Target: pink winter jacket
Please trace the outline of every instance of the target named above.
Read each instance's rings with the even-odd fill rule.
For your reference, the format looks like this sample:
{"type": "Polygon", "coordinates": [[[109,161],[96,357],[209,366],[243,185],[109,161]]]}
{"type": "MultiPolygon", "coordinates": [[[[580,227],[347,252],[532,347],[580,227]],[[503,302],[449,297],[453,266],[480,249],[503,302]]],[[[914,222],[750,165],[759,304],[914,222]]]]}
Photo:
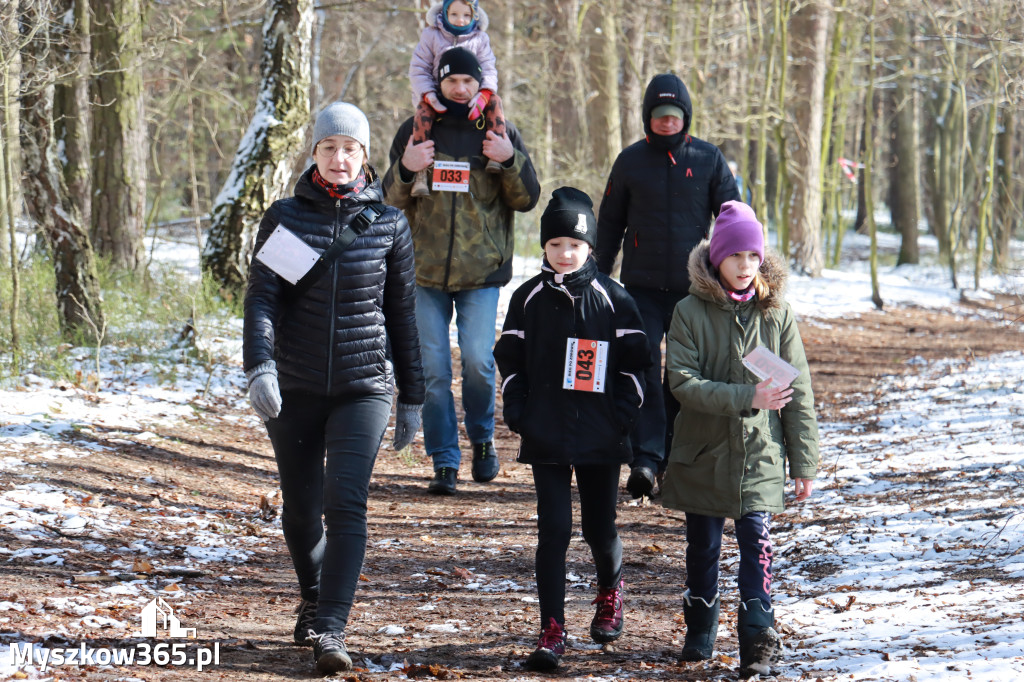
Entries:
{"type": "Polygon", "coordinates": [[[496,93],[498,84],[496,62],[486,30],[489,24],[488,17],[482,8],[478,8],[477,28],[466,35],[456,36],[444,29],[440,15],[443,6],[443,2],[435,2],[427,12],[428,26],[423,29],[420,40],[414,51],[410,65],[409,74],[413,95],[412,99],[414,108],[422,99],[426,92],[438,92],[436,76],[441,55],[446,50],[457,46],[467,49],[475,55],[482,69],[481,89],[487,89],[496,93]]]}

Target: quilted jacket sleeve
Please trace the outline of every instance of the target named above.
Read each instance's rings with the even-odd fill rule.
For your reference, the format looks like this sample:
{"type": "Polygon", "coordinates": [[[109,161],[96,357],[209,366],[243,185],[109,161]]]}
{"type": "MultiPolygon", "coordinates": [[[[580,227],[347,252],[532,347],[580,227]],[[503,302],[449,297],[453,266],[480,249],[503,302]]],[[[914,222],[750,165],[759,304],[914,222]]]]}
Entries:
{"type": "Polygon", "coordinates": [[[410,227],[404,215],[392,207],[389,212],[397,215],[393,245],[386,259],[387,274],[385,284],[383,304],[386,328],[390,342],[401,403],[421,405],[425,399],[425,388],[415,313],[416,288],[413,246],[410,227]]]}
{"type": "MultiPolygon", "coordinates": [[[[243,369],[246,371],[265,362],[274,360],[275,334],[275,322],[283,305],[284,285],[283,280],[268,267],[254,257],[251,262],[247,287],[244,300],[243,335],[243,369]]],[[[272,205],[264,215],[258,228],[253,254],[258,252],[277,225],[275,206],[272,205]]]]}

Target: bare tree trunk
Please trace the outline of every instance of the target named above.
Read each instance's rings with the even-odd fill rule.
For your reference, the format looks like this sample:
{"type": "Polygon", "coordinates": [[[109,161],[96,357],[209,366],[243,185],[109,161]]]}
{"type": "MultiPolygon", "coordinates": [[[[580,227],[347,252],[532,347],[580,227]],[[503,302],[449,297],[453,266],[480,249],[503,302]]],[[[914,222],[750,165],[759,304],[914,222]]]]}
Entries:
{"type": "Polygon", "coordinates": [[[1013,108],[1007,107],[1001,110],[1002,129],[999,134],[998,145],[999,163],[997,167],[997,185],[996,216],[994,224],[992,266],[998,272],[1005,272],[1008,267],[1009,245],[1011,237],[1021,220],[1021,208],[1018,195],[1015,202],[1014,185],[1014,169],[1017,163],[1014,145],[1016,116],[1013,108]]]}
{"type": "Polygon", "coordinates": [[[618,20],[619,0],[605,0],[598,9],[601,23],[601,31],[594,36],[598,43],[596,52],[600,55],[600,67],[592,70],[595,78],[598,92],[597,105],[594,109],[596,127],[594,168],[601,169],[610,168],[611,163],[622,148],[621,140],[622,134],[619,106],[620,98],[619,88],[620,66],[618,43],[618,20]]]}
{"type": "MultiPolygon", "coordinates": [[[[3,91],[0,97],[2,130],[0,130],[0,161],[4,164],[3,173],[6,179],[1,205],[3,220],[0,220],[0,259],[12,262],[12,276],[17,283],[17,274],[13,258],[16,249],[12,248],[20,203],[17,179],[20,175],[18,146],[19,112],[16,103],[20,87],[21,62],[17,2],[9,2],[0,12],[0,36],[10,36],[10,41],[0,41],[0,85],[3,91]]],[[[11,304],[18,304],[15,296],[11,304]]],[[[15,322],[12,318],[12,329],[15,322]]]]}
{"type": "Polygon", "coordinates": [[[70,23],[63,21],[55,23],[58,41],[66,47],[61,51],[62,69],[67,76],[56,84],[54,104],[54,119],[56,139],[63,149],[63,174],[67,189],[67,197],[83,221],[91,220],[91,198],[90,129],[91,121],[89,100],[90,54],[90,24],[88,0],[59,0],[58,6],[61,14],[71,19],[70,23]]]}
{"type": "Polygon", "coordinates": [[[914,64],[906,23],[899,16],[893,23],[894,28],[896,57],[903,58],[892,97],[894,142],[892,146],[895,158],[890,170],[891,184],[890,208],[893,226],[901,236],[901,244],[897,264],[915,264],[919,262],[918,232],[920,191],[918,154],[920,140],[915,91],[913,86],[914,64]]]}
{"type": "Polygon", "coordinates": [[[1001,63],[1001,48],[997,48],[996,55],[991,62],[991,76],[992,99],[989,109],[987,124],[985,149],[986,171],[984,178],[983,190],[978,212],[979,218],[976,240],[976,246],[974,268],[974,287],[979,290],[984,260],[984,253],[988,235],[992,232],[993,198],[996,186],[997,128],[1001,87],[1000,79],[1001,63]]]}
{"type": "Polygon", "coordinates": [[[937,86],[940,90],[932,97],[931,118],[931,147],[932,153],[929,157],[929,166],[931,218],[930,222],[931,230],[938,240],[940,260],[947,260],[951,249],[949,229],[949,180],[951,173],[951,130],[954,106],[949,83],[940,80],[937,86]]]}
{"type": "Polygon", "coordinates": [[[828,71],[826,76],[822,155],[824,204],[823,213],[823,232],[827,243],[831,234],[831,250],[826,262],[829,267],[837,267],[840,260],[842,245],[846,226],[842,214],[844,188],[847,181],[837,160],[844,155],[844,145],[846,138],[849,98],[839,94],[846,91],[852,78],[852,69],[844,69],[840,78],[840,67],[841,57],[848,59],[854,42],[848,38],[852,31],[847,31],[846,14],[847,0],[842,0],[835,10],[828,71]]]}
{"type": "Polygon", "coordinates": [[[875,12],[876,0],[871,0],[868,18],[869,34],[869,50],[867,76],[868,83],[865,98],[865,147],[863,181],[866,207],[866,220],[870,237],[870,265],[872,292],[872,300],[877,309],[882,309],[884,304],[880,294],[878,278],[877,247],[877,232],[874,217],[874,209],[873,192],[876,113],[874,98],[876,67],[876,55],[875,32],[876,16],[875,12]]]}
{"type": "Polygon", "coordinates": [[[795,37],[793,75],[795,95],[794,130],[795,144],[791,154],[795,171],[791,176],[793,192],[791,229],[792,255],[798,268],[813,277],[819,276],[824,266],[824,257],[821,240],[822,192],[822,133],[824,118],[824,84],[826,64],[826,40],[828,35],[829,13],[827,7],[812,0],[792,16],[792,32],[795,37]]]}
{"type": "Polygon", "coordinates": [[[0,255],[10,264],[11,292],[9,323],[12,348],[16,350],[21,346],[18,323],[20,291],[16,238],[16,219],[18,212],[17,188],[19,175],[16,171],[15,159],[18,153],[18,131],[20,127],[16,102],[20,86],[20,45],[18,24],[15,3],[11,3],[0,11],[0,36],[10,36],[10,40],[0,40],[0,114],[3,124],[0,136],[0,204],[2,209],[0,225],[0,255]]]}
{"type": "Polygon", "coordinates": [[[290,158],[304,146],[306,126],[310,123],[309,99],[311,34],[314,17],[312,0],[272,0],[267,7],[261,63],[261,86],[252,120],[239,145],[231,171],[211,210],[211,224],[201,263],[226,293],[239,294],[244,286],[254,236],[260,218],[272,202],[284,195],[290,175],[290,158]]]}
{"type": "Polygon", "coordinates": [[[117,266],[134,270],[142,260],[146,199],[146,181],[148,141],[144,111],[144,94],[139,54],[142,44],[143,14],[141,0],[92,0],[92,60],[96,75],[92,84],[95,109],[93,121],[93,179],[92,216],[93,238],[99,252],[112,258],[117,266]]]}
{"type": "Polygon", "coordinates": [[[778,171],[775,191],[771,197],[772,212],[775,218],[779,250],[787,259],[790,254],[790,226],[789,222],[790,206],[788,199],[790,190],[787,133],[784,116],[788,91],[788,70],[785,65],[789,52],[789,20],[791,3],[781,0],[775,0],[776,28],[779,34],[778,51],[781,61],[778,87],[776,91],[777,100],[776,105],[777,115],[774,128],[775,143],[778,156],[778,171]]]}
{"type": "Polygon", "coordinates": [[[32,39],[27,42],[24,52],[34,66],[32,70],[35,81],[22,98],[23,126],[21,145],[24,170],[24,191],[29,214],[41,229],[51,250],[55,275],[56,297],[62,332],[65,339],[73,341],[80,332],[95,332],[104,327],[101,293],[96,275],[92,248],[77,207],[70,201],[58,160],[53,125],[54,78],[58,75],[55,66],[60,63],[54,54],[47,22],[51,19],[44,14],[38,2],[30,2],[22,15],[22,22],[39,26],[32,39]]]}
{"type": "Polygon", "coordinates": [[[633,4],[631,9],[632,23],[627,35],[628,45],[622,77],[621,97],[622,103],[622,133],[621,146],[625,147],[643,137],[642,106],[643,93],[646,86],[645,75],[646,77],[645,42],[649,13],[645,4],[633,4]]]}

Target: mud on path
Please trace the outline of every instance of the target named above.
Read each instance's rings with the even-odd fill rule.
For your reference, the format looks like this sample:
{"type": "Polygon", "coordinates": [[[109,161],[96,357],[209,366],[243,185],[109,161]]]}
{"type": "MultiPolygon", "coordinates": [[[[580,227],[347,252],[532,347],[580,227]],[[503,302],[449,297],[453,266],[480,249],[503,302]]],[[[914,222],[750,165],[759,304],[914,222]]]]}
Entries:
{"type": "MultiPolygon", "coordinates": [[[[139,607],[157,594],[165,596],[183,625],[198,629],[195,646],[219,646],[219,663],[202,672],[183,667],[70,665],[13,679],[96,680],[280,680],[313,678],[310,649],[290,645],[296,600],[293,574],[279,529],[274,460],[264,433],[255,420],[214,402],[190,420],[138,433],[89,428],[76,432],[74,442],[107,445],[84,456],[64,456],[50,448],[19,456],[25,465],[0,471],[0,492],[38,481],[72,492],[76,502],[103,522],[83,533],[52,523],[43,537],[22,538],[12,515],[0,517],[0,665],[10,643],[37,642],[46,647],[119,647],[139,641],[139,607]],[[89,573],[142,573],[143,581],[81,582],[73,578],[89,573]],[[193,577],[160,575],[162,569],[190,564],[203,572],[193,577]],[[210,543],[210,535],[222,538],[222,553],[205,556],[194,547],[210,543]],[[64,563],[43,563],[30,549],[53,549],[64,563]]],[[[537,678],[518,666],[534,645],[539,620],[533,582],[534,500],[529,468],[514,461],[517,440],[500,423],[496,438],[502,461],[502,474],[488,485],[462,480],[457,496],[441,500],[424,494],[431,470],[418,439],[410,457],[401,458],[385,445],[379,456],[370,492],[368,551],[347,638],[358,669],[343,678],[366,681],[397,678],[507,680],[537,678]]],[[[725,655],[707,664],[675,664],[683,634],[680,596],[684,582],[682,516],[652,503],[640,504],[621,495],[618,521],[624,545],[627,622],[623,638],[604,651],[587,637],[594,593],[589,551],[577,532],[570,548],[567,623],[571,643],[558,677],[669,680],[730,678],[736,662],[725,655]]],[[[969,316],[906,307],[844,319],[802,322],[821,419],[842,422],[846,408],[870,402],[881,377],[916,371],[921,359],[970,358],[1022,348],[1020,302],[1003,298],[969,316]]],[[[735,624],[735,597],[723,600],[723,620],[735,624]]],[[[731,627],[716,648],[735,653],[731,627]]],[[[21,506],[29,513],[45,503],[27,494],[21,506]]],[[[775,527],[784,533],[789,513],[776,516],[775,527]]],[[[726,540],[726,566],[736,548],[726,540]]],[[[779,613],[780,627],[786,632],[785,613],[779,613]]]]}

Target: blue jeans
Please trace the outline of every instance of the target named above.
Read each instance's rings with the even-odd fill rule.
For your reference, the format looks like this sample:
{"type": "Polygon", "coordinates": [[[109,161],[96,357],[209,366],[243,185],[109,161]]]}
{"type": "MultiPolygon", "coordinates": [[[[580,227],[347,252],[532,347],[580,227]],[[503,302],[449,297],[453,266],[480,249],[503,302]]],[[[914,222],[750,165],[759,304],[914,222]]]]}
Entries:
{"type": "Polygon", "coordinates": [[[294,565],[302,598],[317,602],[317,616],[313,629],[318,633],[345,631],[364,558],[367,539],[367,501],[369,484],[377,453],[390,415],[392,398],[388,395],[371,395],[353,398],[334,399],[294,392],[283,392],[281,414],[266,423],[277,463],[283,500],[282,530],[294,565]]]}
{"type": "Polygon", "coordinates": [[[466,432],[471,444],[492,441],[494,431],[495,367],[493,355],[499,288],[492,287],[448,293],[437,289],[417,285],[416,314],[426,388],[426,397],[423,410],[424,447],[432,458],[435,470],[444,467],[458,468],[461,460],[458,438],[458,425],[452,389],[452,359],[449,329],[454,309],[462,364],[462,399],[466,432]]]}

